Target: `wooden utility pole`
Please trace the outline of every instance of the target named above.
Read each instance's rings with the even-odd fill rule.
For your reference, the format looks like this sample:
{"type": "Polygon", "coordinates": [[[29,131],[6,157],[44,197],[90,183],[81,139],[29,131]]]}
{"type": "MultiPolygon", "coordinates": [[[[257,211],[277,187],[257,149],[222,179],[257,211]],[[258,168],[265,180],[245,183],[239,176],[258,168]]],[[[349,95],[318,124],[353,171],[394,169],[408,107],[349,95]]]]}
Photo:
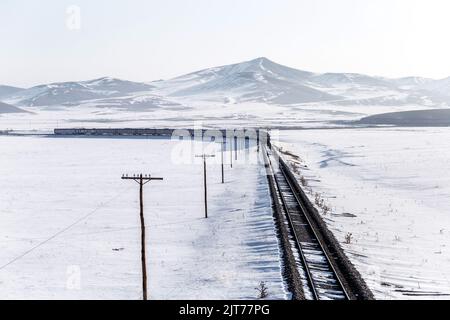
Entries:
{"type": "Polygon", "coordinates": [[[238,138],[235,136],[234,139],[234,144],[235,158],[236,162],[238,160],[237,149],[238,138]]]}
{"type": "Polygon", "coordinates": [[[221,168],[222,180],[222,184],[224,184],[225,183],[224,178],[224,155],[225,143],[227,142],[223,141],[221,145],[221,168]]]}
{"type": "Polygon", "coordinates": [[[232,138],[230,137],[229,141],[231,142],[229,142],[230,148],[230,167],[233,168],[233,147],[232,138]]]}
{"type": "Polygon", "coordinates": [[[206,159],[208,158],[212,158],[216,156],[214,155],[208,155],[205,154],[201,155],[196,155],[197,158],[203,158],[204,176],[204,201],[205,219],[209,218],[208,217],[208,213],[207,196],[207,178],[206,159]]]}
{"type": "Polygon", "coordinates": [[[128,175],[123,175],[121,180],[132,180],[138,183],[140,187],[140,212],[141,234],[141,253],[142,275],[142,282],[143,296],[143,300],[147,300],[148,297],[147,292],[147,279],[146,256],[146,251],[145,240],[146,236],[145,229],[144,206],[143,201],[143,186],[153,180],[163,180],[163,178],[155,178],[150,176],[152,175],[148,175],[138,174],[140,175],[135,175],[129,178],[128,175]]]}
{"type": "Polygon", "coordinates": [[[257,151],[259,154],[260,150],[260,136],[261,130],[258,130],[257,135],[257,151]]]}

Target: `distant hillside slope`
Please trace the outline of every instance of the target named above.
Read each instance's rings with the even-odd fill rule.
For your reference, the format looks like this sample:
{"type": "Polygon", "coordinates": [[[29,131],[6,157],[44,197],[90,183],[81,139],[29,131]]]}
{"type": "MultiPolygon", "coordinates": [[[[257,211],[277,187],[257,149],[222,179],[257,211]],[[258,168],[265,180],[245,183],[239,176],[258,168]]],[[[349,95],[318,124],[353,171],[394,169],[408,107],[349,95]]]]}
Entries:
{"type": "Polygon", "coordinates": [[[14,94],[23,90],[25,90],[24,89],[16,87],[3,85],[0,85],[0,98],[14,94]]]}
{"type": "Polygon", "coordinates": [[[1,102],[0,103],[0,114],[9,113],[28,113],[28,112],[24,110],[8,104],[1,102]]]}
{"type": "Polygon", "coordinates": [[[6,101],[14,101],[17,105],[34,106],[74,105],[78,105],[83,102],[100,99],[107,99],[115,97],[122,97],[139,92],[147,92],[155,88],[148,84],[128,81],[107,77],[98,79],[78,82],[62,82],[36,86],[10,95],[6,101]]]}
{"type": "Polygon", "coordinates": [[[214,103],[222,105],[241,105],[242,110],[234,110],[233,112],[246,112],[246,103],[261,103],[271,106],[304,106],[310,104],[343,107],[390,107],[439,108],[450,107],[450,78],[439,80],[417,77],[408,77],[396,79],[353,73],[317,73],[296,69],[276,63],[264,57],[229,65],[208,68],[173,78],[146,83],[135,82],[108,77],[86,81],[53,83],[40,85],[28,89],[0,86],[0,100],[16,106],[37,107],[61,107],[97,106],[116,109],[138,111],[166,109],[175,110],[186,110],[193,106],[214,103]]]}
{"type": "Polygon", "coordinates": [[[411,111],[388,113],[370,116],[362,119],[357,123],[363,124],[380,125],[410,126],[428,126],[432,127],[437,126],[450,126],[450,109],[435,109],[431,110],[423,110],[411,111]]]}
{"type": "Polygon", "coordinates": [[[231,98],[240,102],[250,101],[255,102],[264,102],[278,104],[289,104],[339,100],[343,98],[309,86],[308,82],[314,73],[294,69],[275,63],[264,57],[253,60],[236,64],[206,69],[159,83],[159,87],[171,96],[180,97],[197,97],[201,99],[218,99],[231,98]]]}
{"type": "Polygon", "coordinates": [[[447,81],[413,77],[392,79],[353,73],[315,73],[292,68],[278,64],[266,58],[262,57],[253,60],[230,65],[210,68],[202,70],[168,80],[155,82],[156,86],[165,94],[169,96],[200,100],[230,101],[243,102],[264,102],[270,104],[290,105],[323,102],[329,105],[346,106],[370,105],[377,106],[397,106],[401,105],[436,106],[450,106],[450,96],[445,94],[447,86],[447,81]]]}

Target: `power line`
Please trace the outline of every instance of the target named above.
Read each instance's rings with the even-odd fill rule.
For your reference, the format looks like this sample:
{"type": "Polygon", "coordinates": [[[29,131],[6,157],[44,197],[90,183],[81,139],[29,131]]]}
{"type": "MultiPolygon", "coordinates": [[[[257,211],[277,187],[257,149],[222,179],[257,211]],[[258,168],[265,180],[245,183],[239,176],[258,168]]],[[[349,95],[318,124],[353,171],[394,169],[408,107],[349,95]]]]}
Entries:
{"type": "Polygon", "coordinates": [[[49,242],[67,231],[73,227],[94,214],[98,211],[118,198],[123,192],[124,191],[122,191],[109,200],[103,203],[96,208],[95,209],[84,216],[78,219],[74,222],[73,223],[54,234],[50,237],[28,250],[23,253],[0,267],[0,271],[12,264],[26,256],[35,250],[49,242]]]}
{"type": "MultiPolygon", "coordinates": [[[[81,236],[92,235],[108,233],[113,233],[140,229],[140,225],[139,227],[132,227],[118,228],[110,230],[97,231],[81,233],[72,233],[71,236],[81,236]]],[[[202,220],[204,218],[198,218],[196,219],[187,220],[183,221],[166,223],[158,224],[146,224],[145,226],[146,228],[151,226],[153,228],[165,227],[166,226],[181,225],[195,222],[196,221],[202,220]]]]}

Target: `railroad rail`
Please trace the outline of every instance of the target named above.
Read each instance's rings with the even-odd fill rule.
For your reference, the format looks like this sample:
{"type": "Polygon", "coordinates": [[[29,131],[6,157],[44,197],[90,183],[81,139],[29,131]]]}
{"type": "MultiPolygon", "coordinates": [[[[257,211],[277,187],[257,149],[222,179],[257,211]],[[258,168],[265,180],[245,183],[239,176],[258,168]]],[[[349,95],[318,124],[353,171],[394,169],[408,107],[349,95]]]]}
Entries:
{"type": "Polygon", "coordinates": [[[309,215],[308,210],[301,197],[295,189],[292,175],[289,174],[289,169],[284,161],[276,161],[280,164],[277,168],[272,164],[275,159],[272,154],[265,149],[270,168],[274,178],[276,195],[275,199],[279,200],[279,206],[288,226],[291,236],[291,244],[298,258],[297,265],[299,272],[302,276],[301,280],[304,297],[311,300],[350,300],[354,297],[349,291],[336,268],[331,257],[327,251],[319,230],[317,230],[309,215]]]}

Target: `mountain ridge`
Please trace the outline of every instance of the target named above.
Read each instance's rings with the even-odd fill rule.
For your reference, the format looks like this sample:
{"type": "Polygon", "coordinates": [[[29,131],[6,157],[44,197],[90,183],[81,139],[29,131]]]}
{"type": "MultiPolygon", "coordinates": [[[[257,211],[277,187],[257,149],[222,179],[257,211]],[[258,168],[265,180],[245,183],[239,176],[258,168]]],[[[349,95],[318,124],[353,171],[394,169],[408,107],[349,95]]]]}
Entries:
{"type": "Polygon", "coordinates": [[[6,101],[12,101],[19,105],[30,106],[43,106],[75,104],[91,100],[101,99],[124,96],[132,93],[141,92],[146,92],[151,90],[155,87],[148,84],[108,77],[76,82],[76,81],[61,82],[38,85],[28,89],[24,89],[14,94],[10,95],[6,101]]]}
{"type": "Polygon", "coordinates": [[[21,89],[5,96],[3,100],[8,103],[26,107],[47,106],[76,106],[88,103],[106,105],[114,98],[115,105],[125,104],[131,105],[138,101],[135,107],[141,106],[146,109],[146,100],[153,100],[152,106],[177,106],[184,105],[188,106],[190,102],[201,101],[209,101],[223,103],[238,103],[255,102],[273,105],[295,105],[325,103],[323,104],[382,106],[391,105],[446,106],[450,106],[450,77],[438,80],[419,77],[387,78],[356,73],[316,73],[297,69],[282,65],[263,57],[238,63],[204,69],[169,79],[147,83],[130,81],[107,77],[84,81],[63,82],[40,85],[27,89],[21,89]]]}

